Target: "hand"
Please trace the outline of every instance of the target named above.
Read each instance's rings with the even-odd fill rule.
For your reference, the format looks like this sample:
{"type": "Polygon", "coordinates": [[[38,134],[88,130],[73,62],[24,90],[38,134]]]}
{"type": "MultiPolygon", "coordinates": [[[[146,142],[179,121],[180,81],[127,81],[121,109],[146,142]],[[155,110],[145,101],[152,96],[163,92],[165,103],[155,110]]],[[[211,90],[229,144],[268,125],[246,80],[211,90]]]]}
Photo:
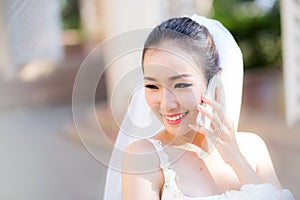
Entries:
{"type": "Polygon", "coordinates": [[[235,134],[234,126],[232,121],[225,115],[224,104],[220,102],[219,91],[217,88],[216,93],[216,100],[206,97],[202,98],[203,102],[213,108],[213,112],[209,111],[206,107],[200,105],[196,108],[202,113],[202,117],[206,117],[211,120],[211,123],[209,129],[202,127],[198,125],[189,125],[192,129],[203,134],[212,141],[214,145],[217,149],[220,155],[225,162],[230,165],[235,172],[239,180],[241,185],[250,184],[248,183],[256,184],[263,183],[255,171],[249,164],[239,149],[235,134]]]}
{"type": "Polygon", "coordinates": [[[235,163],[239,161],[243,157],[238,146],[235,134],[234,126],[232,121],[225,115],[225,109],[224,102],[222,102],[219,94],[219,90],[217,87],[216,92],[216,99],[214,100],[205,96],[202,97],[203,103],[210,106],[213,111],[211,112],[208,108],[204,106],[199,104],[197,107],[198,111],[202,113],[202,118],[204,122],[205,117],[211,121],[209,129],[208,129],[203,126],[202,127],[197,124],[190,125],[190,128],[205,135],[208,139],[209,138],[214,145],[213,147],[216,147],[223,160],[230,165],[235,163]]]}

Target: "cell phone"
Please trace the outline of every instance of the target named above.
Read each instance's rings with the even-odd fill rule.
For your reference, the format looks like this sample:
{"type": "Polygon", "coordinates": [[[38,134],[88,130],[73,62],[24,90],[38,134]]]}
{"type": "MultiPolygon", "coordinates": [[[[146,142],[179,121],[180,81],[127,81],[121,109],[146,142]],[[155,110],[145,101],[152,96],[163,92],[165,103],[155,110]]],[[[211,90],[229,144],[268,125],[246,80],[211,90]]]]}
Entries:
{"type": "MultiPolygon", "coordinates": [[[[218,93],[220,102],[224,107],[224,113],[225,111],[225,97],[224,88],[222,82],[221,76],[218,73],[212,77],[209,82],[205,93],[206,96],[214,100],[216,100],[216,91],[217,87],[219,91],[218,93]]],[[[207,129],[211,129],[210,128],[211,121],[206,117],[203,118],[201,112],[199,112],[196,119],[196,122],[199,126],[204,127],[207,129]]],[[[202,105],[208,109],[211,113],[215,112],[212,107],[204,103],[202,105]]]]}

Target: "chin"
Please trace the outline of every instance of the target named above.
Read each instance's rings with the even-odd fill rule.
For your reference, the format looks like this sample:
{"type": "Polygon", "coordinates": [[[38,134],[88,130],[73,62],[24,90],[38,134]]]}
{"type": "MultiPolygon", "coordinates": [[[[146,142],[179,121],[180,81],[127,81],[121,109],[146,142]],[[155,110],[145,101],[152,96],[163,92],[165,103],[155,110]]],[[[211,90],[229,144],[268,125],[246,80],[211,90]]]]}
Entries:
{"type": "Polygon", "coordinates": [[[165,129],[171,134],[175,136],[182,136],[186,134],[190,131],[190,129],[185,123],[184,125],[182,124],[178,126],[175,127],[175,126],[166,125],[164,124],[165,129]]]}
{"type": "Polygon", "coordinates": [[[167,122],[167,121],[162,118],[160,118],[160,120],[163,125],[168,132],[173,135],[184,135],[188,133],[191,129],[187,126],[190,124],[194,124],[194,121],[190,119],[187,118],[180,123],[176,124],[171,124],[167,122]]]}

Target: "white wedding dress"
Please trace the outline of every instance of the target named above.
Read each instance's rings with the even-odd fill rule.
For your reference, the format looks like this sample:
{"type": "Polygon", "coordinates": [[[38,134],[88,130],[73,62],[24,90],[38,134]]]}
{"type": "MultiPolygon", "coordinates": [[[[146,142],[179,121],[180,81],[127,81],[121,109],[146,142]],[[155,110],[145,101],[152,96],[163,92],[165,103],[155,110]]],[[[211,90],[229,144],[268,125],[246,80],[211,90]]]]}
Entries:
{"type": "MultiPolygon", "coordinates": [[[[122,200],[122,178],[121,173],[123,156],[125,148],[133,142],[139,139],[146,139],[152,142],[160,158],[162,168],[165,178],[161,200],[251,200],[294,200],[292,194],[287,190],[279,190],[267,183],[258,185],[250,184],[242,186],[239,191],[231,190],[224,193],[205,197],[192,197],[187,194],[183,194],[178,188],[175,181],[176,173],[168,163],[168,156],[163,150],[160,141],[150,139],[163,128],[159,121],[152,113],[145,100],[144,88],[137,87],[133,95],[127,112],[122,123],[111,157],[107,174],[104,195],[104,200],[122,200]],[[147,135],[140,136],[144,133],[150,133],[147,135]]],[[[243,61],[241,52],[233,37],[225,27],[218,21],[195,15],[190,18],[206,27],[212,35],[218,51],[220,59],[220,65],[222,69],[222,78],[224,89],[226,96],[226,106],[227,114],[234,123],[236,131],[238,125],[242,95],[243,77],[243,61]]],[[[143,73],[140,77],[136,77],[142,79],[143,73]]]]}
{"type": "Polygon", "coordinates": [[[199,197],[192,197],[187,194],[182,193],[177,186],[176,181],[176,172],[172,168],[168,160],[169,156],[164,152],[162,144],[159,140],[148,139],[154,146],[156,150],[160,160],[160,165],[163,172],[164,178],[163,193],[162,191],[161,200],[236,200],[294,200],[293,196],[287,189],[279,190],[272,185],[267,183],[255,185],[256,184],[249,184],[242,186],[240,190],[231,190],[224,193],[211,196],[199,197]]]}

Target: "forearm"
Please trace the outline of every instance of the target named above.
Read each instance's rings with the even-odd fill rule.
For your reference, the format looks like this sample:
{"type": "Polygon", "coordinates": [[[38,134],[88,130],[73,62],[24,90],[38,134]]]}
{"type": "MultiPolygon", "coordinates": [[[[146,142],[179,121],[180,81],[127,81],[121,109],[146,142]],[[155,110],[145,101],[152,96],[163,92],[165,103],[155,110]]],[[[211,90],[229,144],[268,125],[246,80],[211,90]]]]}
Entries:
{"type": "Polygon", "coordinates": [[[261,180],[256,172],[251,166],[242,154],[237,156],[236,156],[234,160],[230,163],[229,163],[236,174],[239,180],[241,185],[250,184],[261,184],[262,182],[262,180],[261,180]]]}

